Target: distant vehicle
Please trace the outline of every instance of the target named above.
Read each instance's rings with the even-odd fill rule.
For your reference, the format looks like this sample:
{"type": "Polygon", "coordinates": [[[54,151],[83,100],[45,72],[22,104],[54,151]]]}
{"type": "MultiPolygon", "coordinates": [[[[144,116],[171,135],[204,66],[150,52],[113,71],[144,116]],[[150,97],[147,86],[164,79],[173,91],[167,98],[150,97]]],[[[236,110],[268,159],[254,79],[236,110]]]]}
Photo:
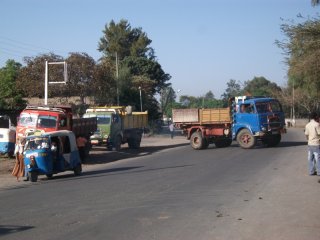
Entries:
{"type": "MultiPolygon", "coordinates": [[[[97,122],[98,128],[102,137],[102,142],[106,144],[109,150],[113,149],[118,150],[121,148],[121,144],[129,143],[128,144],[130,148],[139,148],[140,146],[142,136],[144,129],[146,129],[148,125],[148,112],[132,112],[131,107],[117,106],[112,106],[108,107],[92,107],[86,110],[86,112],[82,117],[87,118],[97,117],[97,122]]],[[[97,138],[93,136],[93,141],[97,143],[97,138]]]]}
{"type": "Polygon", "coordinates": [[[73,118],[72,110],[70,106],[27,106],[21,113],[18,120],[17,127],[17,137],[24,136],[28,136],[36,133],[40,133],[51,132],[61,130],[68,130],[73,132],[76,137],[81,135],[87,139],[88,143],[86,147],[86,155],[88,155],[91,147],[89,139],[93,132],[97,130],[97,122],[96,118],[73,118]]]}
{"type": "Polygon", "coordinates": [[[63,130],[46,133],[33,135],[26,137],[26,143],[24,151],[24,161],[26,168],[27,173],[30,181],[35,182],[37,181],[39,175],[46,175],[49,179],[55,174],[66,171],[74,171],[74,175],[80,175],[82,171],[82,167],[74,133],[70,131],[66,130],[63,130]]]}
{"type": "Polygon", "coordinates": [[[197,150],[207,148],[209,144],[214,143],[218,148],[231,146],[232,140],[236,140],[242,148],[249,149],[255,146],[257,141],[261,141],[266,145],[270,147],[278,145],[281,140],[281,134],[286,132],[285,123],[285,117],[280,102],[273,98],[261,97],[241,96],[230,99],[230,106],[226,108],[200,109],[173,109],[173,121],[177,127],[183,130],[189,140],[192,147],[197,150]]]}
{"type": "Polygon", "coordinates": [[[10,157],[14,155],[15,144],[16,136],[16,128],[13,126],[9,116],[7,115],[0,115],[0,154],[3,155],[10,156],[10,157]]]}

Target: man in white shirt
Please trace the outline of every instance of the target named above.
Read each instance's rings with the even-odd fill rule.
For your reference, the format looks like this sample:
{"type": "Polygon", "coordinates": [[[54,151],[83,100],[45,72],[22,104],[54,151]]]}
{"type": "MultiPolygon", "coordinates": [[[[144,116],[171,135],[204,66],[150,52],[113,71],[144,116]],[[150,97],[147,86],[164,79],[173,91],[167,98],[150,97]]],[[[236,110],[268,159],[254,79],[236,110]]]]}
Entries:
{"type": "Polygon", "coordinates": [[[316,175],[320,176],[320,160],[319,162],[320,152],[319,148],[320,146],[320,132],[319,117],[317,113],[313,112],[310,116],[311,120],[310,121],[305,127],[305,134],[308,141],[308,167],[309,175],[313,175],[318,174],[316,175]]]}

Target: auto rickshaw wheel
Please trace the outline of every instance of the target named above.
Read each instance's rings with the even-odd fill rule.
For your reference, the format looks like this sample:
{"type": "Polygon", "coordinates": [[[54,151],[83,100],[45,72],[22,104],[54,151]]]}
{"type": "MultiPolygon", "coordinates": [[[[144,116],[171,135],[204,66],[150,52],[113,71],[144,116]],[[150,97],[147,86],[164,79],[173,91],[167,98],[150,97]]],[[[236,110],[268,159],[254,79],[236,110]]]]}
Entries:
{"type": "Polygon", "coordinates": [[[36,172],[28,172],[28,177],[31,182],[37,182],[38,178],[38,173],[36,172]]]}
{"type": "Polygon", "coordinates": [[[53,177],[53,174],[46,174],[47,178],[50,179],[53,177]]]}

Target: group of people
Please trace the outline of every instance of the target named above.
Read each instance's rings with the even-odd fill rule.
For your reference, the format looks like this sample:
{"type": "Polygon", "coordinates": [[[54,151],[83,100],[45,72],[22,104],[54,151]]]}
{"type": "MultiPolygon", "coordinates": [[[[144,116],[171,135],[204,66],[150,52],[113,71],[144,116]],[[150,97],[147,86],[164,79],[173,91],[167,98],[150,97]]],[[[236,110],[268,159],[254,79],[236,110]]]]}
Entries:
{"type": "Polygon", "coordinates": [[[320,116],[316,112],[312,112],[310,116],[310,121],[305,127],[305,133],[308,143],[308,169],[309,175],[316,175],[320,176],[320,159],[319,161],[320,155],[320,127],[319,120],[320,116]]]}

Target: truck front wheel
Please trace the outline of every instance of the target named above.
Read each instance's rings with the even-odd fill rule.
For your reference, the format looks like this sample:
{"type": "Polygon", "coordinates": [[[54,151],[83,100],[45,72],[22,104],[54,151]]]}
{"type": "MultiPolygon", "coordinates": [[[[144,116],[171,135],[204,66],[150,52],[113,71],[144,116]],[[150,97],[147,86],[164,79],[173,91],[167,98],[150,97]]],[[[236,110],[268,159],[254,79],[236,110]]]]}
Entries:
{"type": "Polygon", "coordinates": [[[268,147],[272,147],[276,146],[280,143],[281,139],[281,134],[277,134],[275,135],[269,136],[264,139],[263,140],[263,144],[264,142],[267,146],[268,147]]]}
{"type": "Polygon", "coordinates": [[[241,147],[245,149],[249,149],[254,147],[256,143],[256,139],[251,133],[248,129],[243,129],[238,133],[237,137],[237,141],[241,147]]]}
{"type": "Polygon", "coordinates": [[[190,142],[193,149],[198,150],[202,149],[204,144],[206,143],[204,143],[205,139],[202,136],[201,132],[194,132],[191,136],[190,142]]]}

